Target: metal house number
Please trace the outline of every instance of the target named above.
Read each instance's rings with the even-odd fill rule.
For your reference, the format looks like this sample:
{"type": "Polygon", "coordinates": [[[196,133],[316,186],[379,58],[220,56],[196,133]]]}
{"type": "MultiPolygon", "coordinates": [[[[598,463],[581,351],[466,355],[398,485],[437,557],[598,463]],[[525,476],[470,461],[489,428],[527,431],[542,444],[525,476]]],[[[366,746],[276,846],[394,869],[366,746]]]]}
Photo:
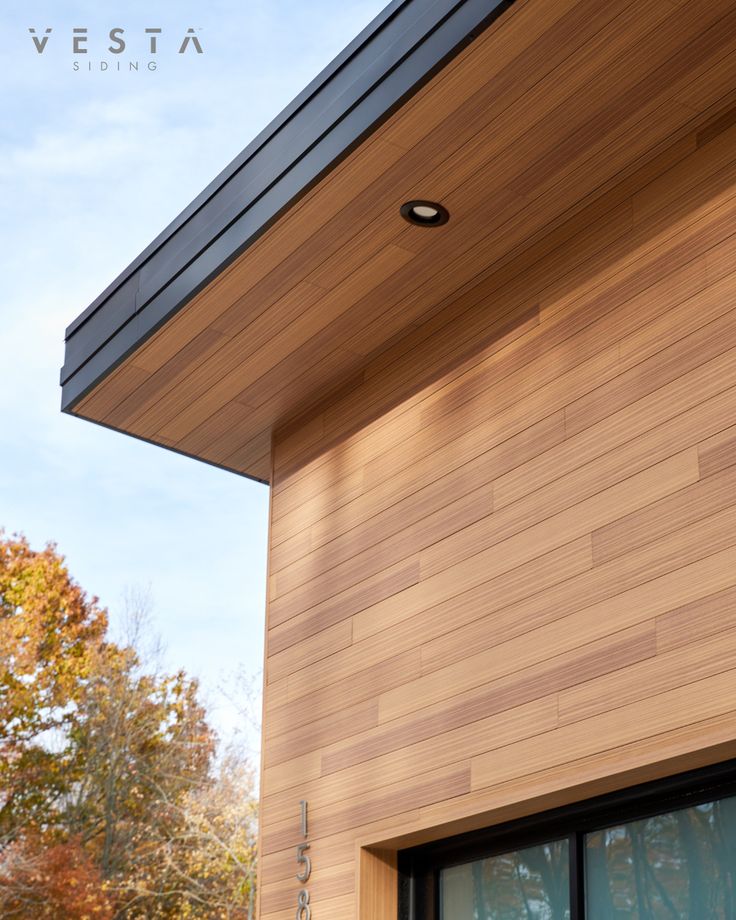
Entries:
{"type": "MultiPolygon", "coordinates": [[[[297,862],[301,868],[296,874],[296,879],[305,886],[311,874],[311,858],[306,852],[311,845],[307,842],[303,842],[297,845],[297,862]]],[[[303,887],[299,892],[296,913],[296,920],[311,920],[310,894],[307,888],[303,887]]],[[[308,835],[308,808],[306,800],[300,800],[301,816],[301,833],[305,839],[308,835]]]]}

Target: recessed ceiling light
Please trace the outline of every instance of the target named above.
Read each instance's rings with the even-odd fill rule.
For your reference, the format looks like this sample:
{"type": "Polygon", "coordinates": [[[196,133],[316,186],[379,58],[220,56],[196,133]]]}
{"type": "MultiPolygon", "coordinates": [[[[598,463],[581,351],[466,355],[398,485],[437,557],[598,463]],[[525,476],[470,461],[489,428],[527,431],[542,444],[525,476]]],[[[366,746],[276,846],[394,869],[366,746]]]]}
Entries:
{"type": "Polygon", "coordinates": [[[409,222],[418,226],[439,226],[446,223],[449,219],[449,212],[441,205],[432,201],[420,200],[412,200],[402,205],[400,211],[401,215],[409,222]]]}

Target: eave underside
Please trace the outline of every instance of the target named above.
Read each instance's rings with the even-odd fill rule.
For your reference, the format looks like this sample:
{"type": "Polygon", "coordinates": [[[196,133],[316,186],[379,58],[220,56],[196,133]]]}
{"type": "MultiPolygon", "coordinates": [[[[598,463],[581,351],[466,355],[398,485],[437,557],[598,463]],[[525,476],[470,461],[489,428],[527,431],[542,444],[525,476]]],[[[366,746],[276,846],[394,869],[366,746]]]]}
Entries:
{"type": "MultiPolygon", "coordinates": [[[[559,228],[574,225],[575,213],[604,197],[629,174],[734,104],[732,81],[736,50],[736,13],[731,3],[617,2],[519,0],[286,212],[270,228],[70,408],[75,414],[265,482],[269,478],[271,437],[339,388],[359,385],[403,339],[427,334],[461,303],[480,312],[505,310],[492,295],[525,270],[525,254],[538,258],[540,246],[555,247],[559,228]],[[450,224],[435,230],[411,227],[398,216],[402,201],[421,197],[441,201],[451,212],[450,224]]],[[[631,215],[611,212],[611,234],[619,233],[631,215]]],[[[422,375],[407,362],[404,386],[411,387],[422,375]]]]}

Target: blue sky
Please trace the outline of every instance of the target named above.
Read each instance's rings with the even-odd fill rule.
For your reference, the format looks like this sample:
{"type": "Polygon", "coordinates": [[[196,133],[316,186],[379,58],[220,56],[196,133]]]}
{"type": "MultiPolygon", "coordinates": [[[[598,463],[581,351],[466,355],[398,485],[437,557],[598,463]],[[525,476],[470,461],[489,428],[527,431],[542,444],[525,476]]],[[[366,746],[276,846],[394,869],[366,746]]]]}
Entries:
{"type": "Polygon", "coordinates": [[[177,2],[73,0],[6,0],[0,13],[3,65],[0,75],[0,345],[0,526],[9,532],[24,532],[36,547],[55,540],[78,581],[108,607],[115,626],[127,588],[151,588],[154,625],[165,643],[167,662],[199,676],[216,709],[215,721],[225,735],[237,726],[237,716],[216,688],[240,667],[252,675],[261,669],[268,490],[257,484],[59,413],[58,371],[63,359],[63,329],[127,264],[384,5],[384,0],[181,0],[177,2]],[[106,51],[112,27],[123,27],[128,46],[122,60],[140,60],[140,72],[100,72],[99,61],[114,59],[106,51]],[[87,27],[91,70],[72,70],[71,39],[73,27],[87,27]],[[146,71],[147,43],[143,29],[161,26],[156,72],[146,71]],[[197,29],[205,54],[175,54],[188,27],[197,29]],[[53,29],[43,55],[36,54],[27,28],[53,29]]]}

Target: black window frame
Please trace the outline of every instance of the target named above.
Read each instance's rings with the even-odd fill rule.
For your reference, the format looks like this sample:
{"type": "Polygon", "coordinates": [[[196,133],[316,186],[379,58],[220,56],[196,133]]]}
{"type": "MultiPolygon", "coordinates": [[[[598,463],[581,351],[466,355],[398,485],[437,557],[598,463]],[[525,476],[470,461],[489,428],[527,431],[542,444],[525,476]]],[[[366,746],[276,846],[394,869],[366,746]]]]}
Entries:
{"type": "Polygon", "coordinates": [[[439,920],[439,876],[442,869],[532,846],[567,839],[570,847],[570,920],[585,920],[584,838],[587,833],[736,795],[736,758],[721,763],[638,785],[483,829],[462,834],[399,852],[399,920],[439,920]]]}

